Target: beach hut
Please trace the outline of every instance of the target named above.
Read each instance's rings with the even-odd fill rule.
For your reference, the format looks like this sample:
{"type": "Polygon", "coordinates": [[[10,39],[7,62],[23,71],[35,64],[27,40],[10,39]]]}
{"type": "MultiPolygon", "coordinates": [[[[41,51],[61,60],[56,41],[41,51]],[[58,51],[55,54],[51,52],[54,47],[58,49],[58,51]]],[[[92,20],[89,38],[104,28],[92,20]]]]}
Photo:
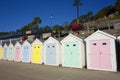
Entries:
{"type": "Polygon", "coordinates": [[[118,36],[119,41],[120,40],[120,36],[118,36]]]}
{"type": "Polygon", "coordinates": [[[62,45],[62,66],[67,67],[81,68],[85,67],[85,55],[84,51],[85,53],[84,48],[84,43],[83,39],[76,36],[72,34],[70,34],[61,41],[62,45]]]}
{"type": "Polygon", "coordinates": [[[22,62],[30,63],[31,57],[31,50],[32,52],[31,48],[32,50],[31,45],[27,40],[23,42],[25,43],[22,44],[22,62]]]}
{"type": "Polygon", "coordinates": [[[116,54],[115,39],[117,38],[107,33],[103,32],[99,30],[89,36],[85,39],[86,43],[87,61],[87,68],[90,69],[98,70],[111,71],[117,71],[116,60],[116,54]]]}
{"type": "Polygon", "coordinates": [[[2,45],[0,45],[0,59],[2,59],[2,51],[3,53],[2,45]]]}
{"type": "Polygon", "coordinates": [[[60,44],[59,41],[52,37],[49,37],[44,43],[44,63],[47,65],[54,65],[59,66],[57,65],[61,64],[61,57],[60,52],[61,52],[60,48],[60,44]]]}
{"type": "Polygon", "coordinates": [[[14,59],[14,45],[10,42],[9,46],[8,47],[8,51],[7,58],[9,61],[13,61],[14,59]]]}
{"type": "Polygon", "coordinates": [[[43,45],[41,41],[37,39],[35,39],[32,44],[32,47],[31,60],[32,63],[42,64],[43,62],[43,45]]]}
{"type": "Polygon", "coordinates": [[[116,49],[117,51],[117,66],[119,72],[120,70],[120,36],[118,36],[117,39],[116,49]]]}
{"type": "Polygon", "coordinates": [[[16,42],[15,47],[14,57],[14,61],[19,62],[21,61],[21,56],[22,48],[20,43],[18,42],[16,42]]]}
{"type": "Polygon", "coordinates": [[[8,48],[7,44],[5,43],[3,47],[3,60],[7,60],[8,48]]]}

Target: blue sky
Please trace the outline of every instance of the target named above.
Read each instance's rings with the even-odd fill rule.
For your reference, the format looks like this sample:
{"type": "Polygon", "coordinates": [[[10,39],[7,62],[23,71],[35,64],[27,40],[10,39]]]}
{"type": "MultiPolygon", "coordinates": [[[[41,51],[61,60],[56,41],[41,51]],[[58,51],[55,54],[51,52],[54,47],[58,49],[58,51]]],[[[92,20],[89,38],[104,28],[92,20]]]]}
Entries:
{"type": "MultiPolygon", "coordinates": [[[[14,31],[21,28],[22,27],[32,21],[35,16],[39,16],[42,20],[42,24],[41,22],[40,27],[43,27],[47,25],[51,26],[56,24],[63,25],[64,22],[68,22],[69,23],[74,19],[76,18],[76,8],[71,5],[74,3],[74,0],[0,0],[0,32],[5,31],[14,31]],[[51,20],[50,16],[53,15],[52,23],[51,25],[51,20]]],[[[94,13],[94,14],[98,11],[104,7],[109,5],[113,5],[116,1],[117,0],[81,0],[83,6],[80,7],[80,15],[85,14],[89,11],[95,12],[94,13]]]]}

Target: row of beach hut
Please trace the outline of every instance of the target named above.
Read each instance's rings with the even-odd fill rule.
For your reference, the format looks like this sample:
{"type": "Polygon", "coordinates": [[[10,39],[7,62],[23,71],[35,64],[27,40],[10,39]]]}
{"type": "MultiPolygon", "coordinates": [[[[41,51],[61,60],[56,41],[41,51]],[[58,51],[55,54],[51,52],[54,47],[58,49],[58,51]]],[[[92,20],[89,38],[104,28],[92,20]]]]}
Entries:
{"type": "MultiPolygon", "coordinates": [[[[20,62],[20,61],[30,63],[36,63],[41,64],[43,63],[47,65],[57,65],[55,66],[61,65],[64,67],[68,67],[83,68],[87,65],[87,69],[101,70],[108,71],[117,71],[117,62],[116,43],[116,37],[107,33],[103,32],[99,30],[92,34],[84,40],[84,39],[71,34],[70,34],[62,40],[60,42],[54,38],[53,37],[49,37],[43,44],[40,40],[37,39],[35,40],[30,44],[27,40],[21,45],[18,41],[14,46],[11,42],[9,45],[5,44],[3,45],[5,46],[0,45],[0,59],[13,61],[20,62]]],[[[118,40],[120,40],[120,37],[118,37],[118,40]]],[[[119,48],[120,50],[120,47],[119,48]]]]}

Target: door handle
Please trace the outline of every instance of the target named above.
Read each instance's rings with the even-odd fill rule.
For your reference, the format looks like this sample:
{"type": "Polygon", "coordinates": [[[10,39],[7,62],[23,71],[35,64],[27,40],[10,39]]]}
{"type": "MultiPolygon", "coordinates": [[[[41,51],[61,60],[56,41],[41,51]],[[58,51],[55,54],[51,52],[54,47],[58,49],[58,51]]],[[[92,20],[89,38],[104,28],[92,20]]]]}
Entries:
{"type": "Polygon", "coordinates": [[[102,54],[100,51],[100,56],[102,54]]]}

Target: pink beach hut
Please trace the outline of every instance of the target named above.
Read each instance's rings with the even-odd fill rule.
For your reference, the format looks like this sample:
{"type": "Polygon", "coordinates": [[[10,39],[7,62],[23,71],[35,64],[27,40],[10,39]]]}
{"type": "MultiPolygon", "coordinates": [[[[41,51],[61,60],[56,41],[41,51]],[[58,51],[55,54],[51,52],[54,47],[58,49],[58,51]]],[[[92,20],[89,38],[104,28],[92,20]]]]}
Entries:
{"type": "Polygon", "coordinates": [[[14,57],[14,61],[19,62],[21,61],[21,50],[22,48],[20,43],[18,42],[16,42],[14,52],[15,50],[14,57]]]}
{"type": "Polygon", "coordinates": [[[116,73],[117,69],[117,67],[116,63],[117,65],[116,56],[116,52],[115,41],[116,37],[104,32],[97,30],[99,31],[97,31],[91,35],[89,36],[85,39],[86,43],[86,48],[87,52],[86,50],[87,55],[86,53],[87,57],[87,68],[90,69],[98,70],[111,71],[115,71],[116,73]]]}

